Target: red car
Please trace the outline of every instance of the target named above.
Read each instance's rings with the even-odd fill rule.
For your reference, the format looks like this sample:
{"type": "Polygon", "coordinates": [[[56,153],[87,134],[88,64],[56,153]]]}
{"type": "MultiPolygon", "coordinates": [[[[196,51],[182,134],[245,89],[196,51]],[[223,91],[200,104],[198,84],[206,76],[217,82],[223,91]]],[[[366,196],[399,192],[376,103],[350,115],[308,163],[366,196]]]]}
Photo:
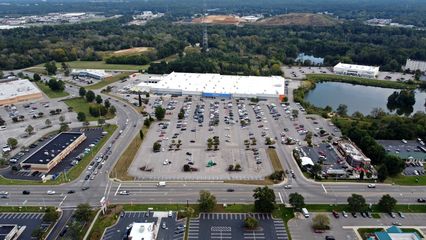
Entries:
{"type": "Polygon", "coordinates": [[[335,218],[339,218],[340,216],[337,212],[333,210],[332,213],[335,218]]]}

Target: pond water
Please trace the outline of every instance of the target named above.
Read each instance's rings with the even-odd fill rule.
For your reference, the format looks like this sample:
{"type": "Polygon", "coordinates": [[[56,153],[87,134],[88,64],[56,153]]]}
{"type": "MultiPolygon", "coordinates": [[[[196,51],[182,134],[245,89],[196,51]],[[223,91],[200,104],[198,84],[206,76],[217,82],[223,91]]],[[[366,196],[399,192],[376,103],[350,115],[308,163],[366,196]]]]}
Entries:
{"type": "MultiPolygon", "coordinates": [[[[340,104],[344,104],[348,106],[348,115],[358,111],[365,115],[370,114],[374,108],[382,108],[385,112],[390,112],[386,105],[388,97],[395,91],[401,91],[397,89],[384,88],[350,84],[338,82],[325,82],[321,83],[317,83],[315,88],[305,95],[305,100],[316,106],[321,107],[331,106],[335,110],[340,104]]],[[[421,92],[416,90],[415,94],[416,102],[413,108],[413,113],[420,111],[425,111],[426,92],[421,92]]]]}

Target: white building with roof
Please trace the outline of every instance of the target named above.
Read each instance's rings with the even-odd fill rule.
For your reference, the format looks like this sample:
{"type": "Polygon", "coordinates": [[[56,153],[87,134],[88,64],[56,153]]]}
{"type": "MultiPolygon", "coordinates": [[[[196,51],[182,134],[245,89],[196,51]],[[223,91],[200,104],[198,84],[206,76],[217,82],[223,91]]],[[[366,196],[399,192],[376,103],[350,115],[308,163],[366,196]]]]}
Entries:
{"type": "Polygon", "coordinates": [[[154,240],[156,239],[155,234],[155,226],[153,222],[149,223],[140,223],[134,222],[132,226],[132,228],[128,236],[128,239],[131,240],[154,240]]]}
{"type": "Polygon", "coordinates": [[[334,73],[344,75],[356,76],[361,77],[372,78],[376,78],[378,75],[379,71],[379,67],[374,66],[358,65],[353,64],[337,63],[339,64],[335,65],[333,69],[334,73]]]}
{"type": "Polygon", "coordinates": [[[135,87],[135,89],[148,90],[153,93],[158,94],[183,95],[199,95],[205,97],[216,97],[220,98],[243,97],[273,98],[284,97],[285,79],[280,76],[271,76],[267,77],[261,76],[247,76],[223,75],[212,73],[190,73],[172,72],[172,73],[155,78],[151,78],[144,80],[135,87]]]}
{"type": "Polygon", "coordinates": [[[406,70],[414,71],[418,70],[426,73],[426,61],[419,61],[415,60],[407,59],[404,68],[406,70]]]}
{"type": "Polygon", "coordinates": [[[20,102],[34,100],[39,99],[43,97],[42,92],[32,83],[28,80],[24,79],[18,79],[20,80],[9,81],[0,83],[0,105],[4,105],[13,104],[20,102]]]}
{"type": "Polygon", "coordinates": [[[72,76],[83,77],[93,78],[94,79],[101,80],[103,79],[111,76],[111,74],[106,72],[105,70],[93,69],[73,69],[71,73],[72,76]]]}

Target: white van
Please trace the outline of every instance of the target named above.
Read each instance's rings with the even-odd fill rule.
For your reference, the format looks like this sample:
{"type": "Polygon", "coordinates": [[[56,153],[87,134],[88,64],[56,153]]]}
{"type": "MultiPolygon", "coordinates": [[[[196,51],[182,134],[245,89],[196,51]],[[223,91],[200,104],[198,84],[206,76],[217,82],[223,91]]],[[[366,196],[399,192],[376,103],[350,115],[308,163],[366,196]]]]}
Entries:
{"type": "Polygon", "coordinates": [[[309,213],[307,209],[306,208],[302,208],[302,212],[305,218],[309,218],[309,213]]]}
{"type": "Polygon", "coordinates": [[[158,182],[157,186],[160,187],[165,187],[166,186],[166,182],[162,181],[160,182],[158,182]]]}

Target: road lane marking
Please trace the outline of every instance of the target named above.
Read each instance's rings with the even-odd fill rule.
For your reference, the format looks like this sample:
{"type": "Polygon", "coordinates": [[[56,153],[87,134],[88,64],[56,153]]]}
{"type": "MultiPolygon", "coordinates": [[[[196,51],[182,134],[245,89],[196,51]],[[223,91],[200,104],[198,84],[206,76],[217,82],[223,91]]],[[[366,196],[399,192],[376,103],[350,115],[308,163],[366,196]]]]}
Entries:
{"type": "Polygon", "coordinates": [[[283,204],[284,203],[280,192],[278,192],[279,198],[281,203],[283,204]]]}
{"type": "Polygon", "coordinates": [[[61,206],[67,197],[67,195],[65,195],[63,199],[59,204],[59,208],[61,206]]]}
{"type": "Polygon", "coordinates": [[[119,184],[116,192],[115,190],[114,196],[117,196],[118,190],[120,190],[121,184],[120,182],[120,186],[119,184]]]}
{"type": "Polygon", "coordinates": [[[325,184],[321,184],[322,187],[325,193],[327,193],[327,191],[324,185],[325,184]]]}

